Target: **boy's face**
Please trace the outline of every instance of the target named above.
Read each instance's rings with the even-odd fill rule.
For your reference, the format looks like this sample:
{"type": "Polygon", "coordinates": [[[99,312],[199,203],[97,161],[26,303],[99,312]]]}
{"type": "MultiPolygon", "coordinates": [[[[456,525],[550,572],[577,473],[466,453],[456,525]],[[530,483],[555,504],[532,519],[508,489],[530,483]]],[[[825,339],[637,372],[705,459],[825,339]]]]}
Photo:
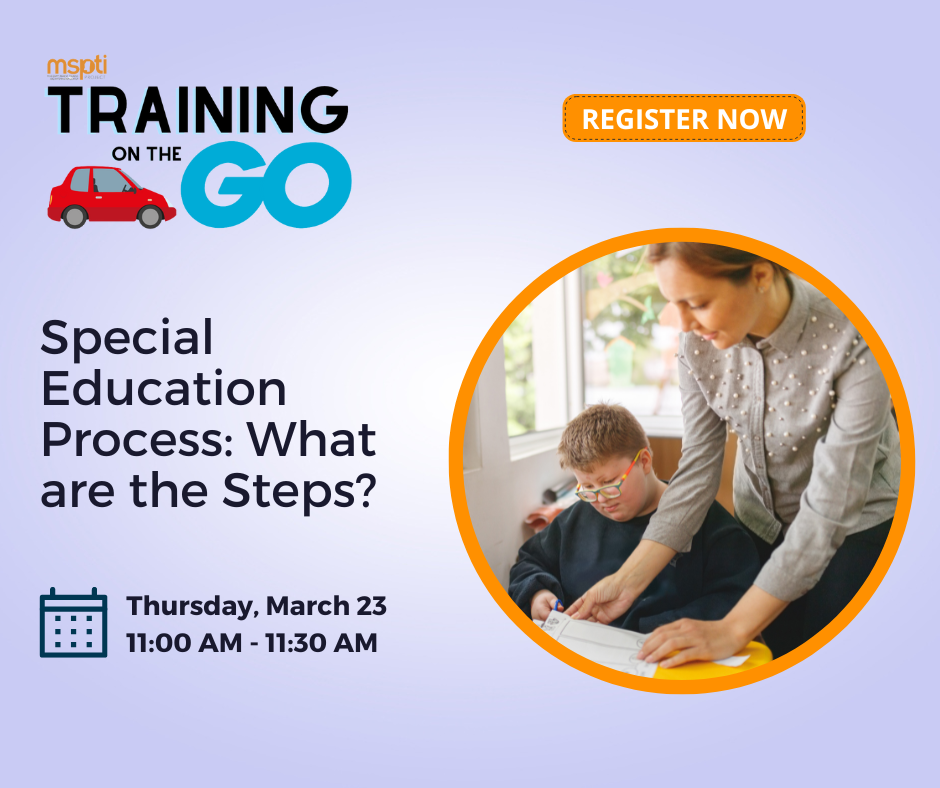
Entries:
{"type": "Polygon", "coordinates": [[[646,472],[651,460],[648,450],[644,449],[631,469],[632,456],[623,456],[613,457],[593,466],[588,470],[575,470],[574,473],[583,491],[595,491],[601,488],[617,485],[626,471],[631,470],[620,486],[620,497],[607,499],[598,494],[596,501],[589,503],[602,515],[618,522],[624,522],[633,518],[645,508],[647,497],[646,472]]]}

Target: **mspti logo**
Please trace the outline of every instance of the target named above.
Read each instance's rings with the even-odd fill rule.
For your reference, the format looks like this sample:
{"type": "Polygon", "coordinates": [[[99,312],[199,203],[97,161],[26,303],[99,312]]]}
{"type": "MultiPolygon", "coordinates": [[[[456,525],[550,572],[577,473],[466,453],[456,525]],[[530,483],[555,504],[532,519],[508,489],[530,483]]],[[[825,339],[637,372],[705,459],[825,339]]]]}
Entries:
{"type": "Polygon", "coordinates": [[[195,156],[184,173],[181,186],[181,197],[187,212],[199,223],[212,228],[228,228],[246,221],[264,204],[271,216],[280,223],[293,228],[308,228],[320,225],[332,219],[345,205],[351,192],[351,170],[345,157],[329,144],[312,142],[298,144],[284,150],[273,159],[262,176],[227,176],[220,185],[219,194],[241,195],[233,204],[225,206],[215,204],[208,199],[205,189],[207,179],[212,170],[223,164],[234,164],[245,171],[264,166],[266,161],[253,147],[241,142],[230,141],[211,145],[195,156]],[[295,168],[304,164],[314,164],[323,168],[329,179],[328,192],[317,202],[308,206],[300,206],[292,202],[286,194],[286,181],[295,168]]]}
{"type": "Polygon", "coordinates": [[[47,63],[47,76],[52,79],[77,79],[82,80],[86,77],[98,79],[107,74],[107,55],[102,56],[96,55],[94,59],[50,59],[47,63]]]}

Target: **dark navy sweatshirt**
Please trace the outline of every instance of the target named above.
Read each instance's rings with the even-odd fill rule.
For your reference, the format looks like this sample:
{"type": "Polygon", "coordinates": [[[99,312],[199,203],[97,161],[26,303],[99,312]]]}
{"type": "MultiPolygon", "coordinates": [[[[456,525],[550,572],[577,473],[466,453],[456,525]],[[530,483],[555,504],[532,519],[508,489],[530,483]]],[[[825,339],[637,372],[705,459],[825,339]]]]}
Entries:
{"type": "MultiPolygon", "coordinates": [[[[726,615],[751,585],[760,568],[756,548],[742,526],[719,503],[714,502],[708,511],[705,521],[693,539],[690,552],[677,554],[629,609],[611,625],[643,633],[679,619],[718,620],[726,615]]],[[[601,579],[616,572],[639,544],[652,513],[624,522],[614,521],[597,512],[590,503],[579,501],[562,513],[546,528],[523,545],[510,575],[509,594],[516,604],[529,616],[533,596],[541,589],[551,590],[567,608],[601,579]]]]}

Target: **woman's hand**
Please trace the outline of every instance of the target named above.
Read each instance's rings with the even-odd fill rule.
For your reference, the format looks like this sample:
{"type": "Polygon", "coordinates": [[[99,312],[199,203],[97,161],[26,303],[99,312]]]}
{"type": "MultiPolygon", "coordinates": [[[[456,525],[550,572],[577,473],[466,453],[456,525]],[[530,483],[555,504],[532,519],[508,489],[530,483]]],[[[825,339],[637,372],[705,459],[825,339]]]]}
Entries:
{"type": "MultiPolygon", "coordinates": [[[[558,600],[554,593],[546,589],[543,589],[536,593],[532,599],[531,606],[531,619],[536,620],[545,621],[553,610],[555,604],[558,600]]],[[[559,605],[559,611],[563,613],[564,607],[559,605]]]]}
{"type": "Polygon", "coordinates": [[[575,619],[597,621],[604,624],[609,624],[624,614],[669,561],[676,555],[676,551],[666,546],[643,538],[639,544],[618,572],[599,581],[583,596],[569,607],[568,613],[575,619]]]}
{"type": "Polygon", "coordinates": [[[659,663],[660,667],[671,668],[696,660],[714,660],[723,659],[734,655],[748,644],[750,638],[726,620],[716,621],[700,621],[689,619],[683,619],[657,628],[645,641],[638,656],[648,662],[659,663]]]}
{"type": "Polygon", "coordinates": [[[574,619],[594,621],[604,624],[609,624],[618,618],[629,609],[635,599],[634,593],[621,578],[618,573],[604,578],[596,584],[583,596],[571,605],[568,612],[574,619]]]}
{"type": "Polygon", "coordinates": [[[734,655],[744,647],[785,609],[787,602],[776,598],[756,586],[752,586],[723,620],[711,622],[683,619],[657,628],[645,641],[638,656],[649,662],[656,662],[666,668],[675,667],[690,661],[723,659],[734,655]]]}

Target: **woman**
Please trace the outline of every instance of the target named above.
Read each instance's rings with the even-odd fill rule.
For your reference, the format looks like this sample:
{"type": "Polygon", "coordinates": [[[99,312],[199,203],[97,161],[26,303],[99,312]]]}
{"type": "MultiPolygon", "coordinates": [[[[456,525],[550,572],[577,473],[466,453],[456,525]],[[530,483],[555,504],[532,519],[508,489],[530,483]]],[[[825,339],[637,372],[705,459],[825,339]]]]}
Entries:
{"type": "Polygon", "coordinates": [[[656,629],[647,639],[639,656],[669,668],[693,660],[721,659],[736,653],[760,632],[776,658],[805,642],[832,621],[861,587],[883,549],[896,505],[900,471],[899,441],[887,385],[863,338],[828,299],[781,267],[748,252],[710,244],[668,243],[651,245],[647,251],[663,295],[679,309],[683,334],[678,356],[684,427],[683,452],[678,468],[637,549],[618,572],[599,582],[568,611],[575,616],[610,623],[626,610],[677,552],[685,551],[718,491],[728,427],[739,436],[734,476],[735,516],[750,530],[763,566],[754,584],[723,620],[706,622],[685,619],[656,629]]]}

